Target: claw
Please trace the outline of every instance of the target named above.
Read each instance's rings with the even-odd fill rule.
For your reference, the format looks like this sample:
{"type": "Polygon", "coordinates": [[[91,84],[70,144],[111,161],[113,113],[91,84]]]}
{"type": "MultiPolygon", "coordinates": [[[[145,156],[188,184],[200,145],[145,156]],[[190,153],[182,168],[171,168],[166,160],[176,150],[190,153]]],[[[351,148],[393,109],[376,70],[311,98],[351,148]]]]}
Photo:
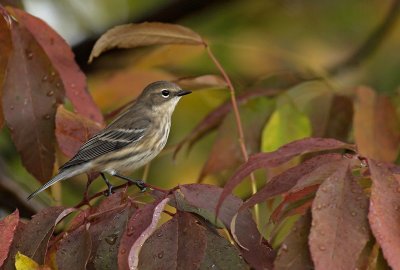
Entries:
{"type": "Polygon", "coordinates": [[[145,192],[147,190],[147,186],[142,180],[138,180],[136,181],[136,185],[140,190],[140,192],[145,192]]]}

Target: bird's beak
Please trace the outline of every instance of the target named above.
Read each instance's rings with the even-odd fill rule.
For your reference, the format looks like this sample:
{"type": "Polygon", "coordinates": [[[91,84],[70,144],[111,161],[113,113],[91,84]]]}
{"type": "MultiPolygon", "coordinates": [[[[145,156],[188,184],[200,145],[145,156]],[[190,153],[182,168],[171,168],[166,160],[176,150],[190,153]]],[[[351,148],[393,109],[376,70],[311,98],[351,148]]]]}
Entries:
{"type": "Polygon", "coordinates": [[[176,95],[178,96],[182,96],[192,93],[191,91],[187,90],[182,90],[178,91],[176,95]]]}

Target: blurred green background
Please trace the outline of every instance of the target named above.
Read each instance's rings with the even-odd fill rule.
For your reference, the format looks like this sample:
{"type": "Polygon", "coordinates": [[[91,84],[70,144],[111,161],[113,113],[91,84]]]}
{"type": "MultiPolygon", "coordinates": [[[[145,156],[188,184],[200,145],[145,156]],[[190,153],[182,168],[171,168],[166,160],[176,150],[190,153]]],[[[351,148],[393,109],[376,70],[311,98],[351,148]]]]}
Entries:
{"type": "MultiPolygon", "coordinates": [[[[398,9],[394,1],[380,0],[352,1],[345,0],[331,1],[326,0],[312,1],[297,0],[271,1],[250,0],[246,1],[150,1],[118,0],[27,0],[21,1],[0,1],[4,4],[22,5],[30,13],[41,18],[54,28],[71,45],[81,66],[88,78],[89,88],[96,102],[103,112],[107,113],[132,100],[145,85],[155,80],[219,73],[203,49],[189,46],[168,46],[113,52],[97,58],[91,66],[86,63],[93,43],[100,35],[113,26],[129,22],[162,21],[181,24],[194,30],[207,40],[215,54],[229,74],[239,93],[253,86],[284,87],[286,80],[285,74],[311,74],[324,78],[334,92],[346,93],[357,85],[368,85],[378,91],[391,95],[398,94],[400,78],[400,24],[396,21],[385,30],[376,47],[357,64],[335,74],[329,73],[329,69],[346,59],[363,44],[394,8],[398,9]]],[[[9,205],[0,205],[0,217],[6,214],[18,204],[26,210],[25,217],[48,204],[76,205],[80,200],[86,183],[85,177],[63,182],[52,191],[61,201],[54,202],[48,194],[44,194],[35,202],[27,202],[23,199],[40,184],[24,170],[5,127],[0,134],[1,169],[10,181],[18,183],[18,190],[14,190],[15,201],[8,201],[9,205]]],[[[151,163],[147,179],[152,184],[165,188],[171,188],[179,184],[196,182],[203,165],[206,161],[216,135],[213,131],[197,143],[188,155],[183,151],[173,160],[171,151],[166,151],[151,163]]],[[[228,91],[221,89],[211,89],[203,91],[198,91],[182,100],[174,113],[172,129],[168,145],[170,149],[182,139],[209,112],[228,98],[228,91]]],[[[204,182],[222,185],[228,179],[232,171],[219,174],[207,176],[204,182]]],[[[250,184],[240,185],[237,193],[242,196],[250,196],[250,184]]],[[[91,192],[105,188],[104,183],[98,179],[93,185],[91,192]]],[[[301,127],[300,136],[310,135],[306,124],[301,127]]],[[[143,174],[142,170],[133,173],[132,177],[141,178],[143,174]]],[[[264,174],[260,173],[258,180],[260,184],[265,182],[264,174]]],[[[66,161],[62,154],[58,153],[59,164],[66,161]]]]}

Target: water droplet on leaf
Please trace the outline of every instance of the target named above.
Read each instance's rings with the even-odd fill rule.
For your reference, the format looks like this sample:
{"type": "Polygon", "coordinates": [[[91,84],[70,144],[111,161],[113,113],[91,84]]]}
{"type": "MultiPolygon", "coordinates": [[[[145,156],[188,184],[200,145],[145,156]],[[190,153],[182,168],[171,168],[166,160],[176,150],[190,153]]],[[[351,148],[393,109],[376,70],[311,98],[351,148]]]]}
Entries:
{"type": "Polygon", "coordinates": [[[162,258],[163,258],[164,253],[162,250],[161,252],[157,254],[157,257],[161,259],[162,258]]]}
{"type": "Polygon", "coordinates": [[[108,236],[105,238],[105,240],[108,244],[113,245],[115,244],[118,237],[116,234],[112,234],[108,236]]]}
{"type": "Polygon", "coordinates": [[[34,55],[33,55],[32,51],[28,50],[26,50],[26,54],[28,59],[31,60],[32,59],[34,55]]]}

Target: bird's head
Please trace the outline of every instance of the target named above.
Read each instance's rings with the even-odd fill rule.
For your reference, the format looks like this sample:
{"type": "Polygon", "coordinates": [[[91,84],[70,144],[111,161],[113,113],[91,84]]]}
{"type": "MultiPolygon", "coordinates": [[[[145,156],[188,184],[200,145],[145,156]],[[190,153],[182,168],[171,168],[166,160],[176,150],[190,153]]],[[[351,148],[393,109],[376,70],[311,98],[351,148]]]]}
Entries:
{"type": "Polygon", "coordinates": [[[174,83],[165,81],[159,81],[152,83],[146,87],[138,98],[138,102],[144,102],[147,106],[151,106],[152,109],[157,110],[165,111],[166,110],[172,113],[177,103],[182,96],[186,95],[192,92],[187,90],[182,90],[179,86],[174,83]]]}

